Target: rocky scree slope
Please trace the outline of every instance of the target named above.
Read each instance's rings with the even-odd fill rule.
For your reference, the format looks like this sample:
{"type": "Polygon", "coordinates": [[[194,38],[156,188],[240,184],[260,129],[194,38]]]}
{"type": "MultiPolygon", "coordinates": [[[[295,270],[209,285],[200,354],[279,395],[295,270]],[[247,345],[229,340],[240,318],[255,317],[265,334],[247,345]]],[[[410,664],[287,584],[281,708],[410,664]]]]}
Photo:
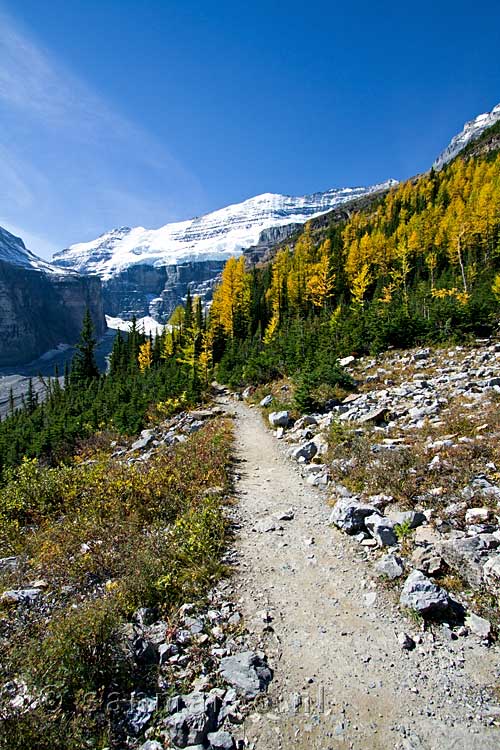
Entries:
{"type": "Polygon", "coordinates": [[[60,344],[72,344],[77,341],[86,307],[90,308],[97,335],[101,335],[106,329],[100,279],[87,277],[54,266],[37,257],[26,248],[22,240],[0,227],[0,366],[25,364],[60,344]]]}

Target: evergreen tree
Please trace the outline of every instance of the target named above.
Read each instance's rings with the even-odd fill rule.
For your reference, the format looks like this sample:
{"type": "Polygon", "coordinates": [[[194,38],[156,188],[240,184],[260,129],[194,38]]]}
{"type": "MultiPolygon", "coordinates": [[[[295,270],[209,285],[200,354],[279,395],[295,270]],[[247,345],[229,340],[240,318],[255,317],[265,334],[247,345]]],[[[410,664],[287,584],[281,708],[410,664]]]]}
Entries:
{"type": "Polygon", "coordinates": [[[96,341],[93,335],[94,328],[88,306],[83,319],[82,329],[79,342],[76,347],[76,352],[73,359],[71,367],[71,382],[76,383],[83,383],[98,377],[99,373],[95,358],[96,341]]]}

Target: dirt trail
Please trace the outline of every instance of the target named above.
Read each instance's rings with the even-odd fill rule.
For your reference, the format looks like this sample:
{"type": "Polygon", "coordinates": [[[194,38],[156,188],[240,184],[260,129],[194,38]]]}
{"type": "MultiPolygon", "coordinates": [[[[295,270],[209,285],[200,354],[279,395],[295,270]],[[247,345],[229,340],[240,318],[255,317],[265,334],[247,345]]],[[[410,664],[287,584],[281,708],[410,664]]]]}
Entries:
{"type": "Polygon", "coordinates": [[[499,663],[497,648],[487,649],[470,637],[451,641],[423,632],[398,612],[394,592],[372,584],[372,566],[357,544],[328,525],[329,510],[324,497],[307,485],[263,422],[259,409],[221,398],[228,412],[234,413],[239,479],[237,486],[240,528],[238,544],[239,564],[235,582],[237,596],[241,598],[241,608],[257,645],[264,650],[275,673],[267,699],[245,723],[245,733],[256,750],[331,748],[421,750],[487,750],[500,747],[500,729],[487,725],[499,705],[486,686],[498,685],[499,663]],[[294,519],[277,521],[277,531],[254,531],[260,522],[292,508],[294,519]],[[396,635],[405,630],[421,641],[412,652],[401,651],[396,635]]]}

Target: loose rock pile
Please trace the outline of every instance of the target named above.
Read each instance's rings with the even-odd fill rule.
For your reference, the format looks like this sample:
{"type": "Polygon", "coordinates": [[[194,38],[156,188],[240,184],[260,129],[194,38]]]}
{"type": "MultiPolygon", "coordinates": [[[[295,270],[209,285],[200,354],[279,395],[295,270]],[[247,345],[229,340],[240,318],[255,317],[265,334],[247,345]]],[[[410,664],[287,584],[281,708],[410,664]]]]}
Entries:
{"type": "MultiPolygon", "coordinates": [[[[473,348],[457,347],[446,350],[420,349],[416,351],[386,355],[378,359],[347,357],[341,362],[356,380],[359,390],[330,407],[326,413],[304,415],[294,421],[289,411],[272,411],[267,418],[277,438],[289,444],[288,456],[299,465],[302,474],[312,486],[327,488],[333,507],[330,522],[351,536],[376,558],[384,549],[386,553],[374,565],[379,576],[391,580],[407,575],[401,594],[400,605],[415,611],[424,617],[453,617],[466,602],[461,596],[452,597],[431,579],[446,572],[458,577],[465,587],[498,596],[500,592],[500,463],[485,463],[482,471],[451,495],[447,488],[437,486],[421,496],[412,510],[403,512],[388,494],[353,493],[342,483],[334,479],[339,470],[348,477],[355,458],[336,459],[334,451],[329,450],[328,433],[333,425],[346,426],[355,436],[374,436],[369,453],[376,464],[377,456],[412,451],[416,433],[428,432],[424,448],[428,456],[428,471],[437,477],[453,468],[453,451],[489,440],[500,443],[500,435],[491,435],[488,424],[478,424],[474,435],[456,433],[433,438],[431,433],[446,425],[443,415],[451,404],[459,404],[465,415],[477,415],[500,394],[500,343],[488,343],[473,348]],[[411,554],[401,543],[411,537],[411,554]]],[[[490,623],[471,612],[465,626],[472,632],[488,639],[492,629],[490,623]]],[[[261,401],[262,406],[273,406],[273,400],[271,394],[261,401]]]]}

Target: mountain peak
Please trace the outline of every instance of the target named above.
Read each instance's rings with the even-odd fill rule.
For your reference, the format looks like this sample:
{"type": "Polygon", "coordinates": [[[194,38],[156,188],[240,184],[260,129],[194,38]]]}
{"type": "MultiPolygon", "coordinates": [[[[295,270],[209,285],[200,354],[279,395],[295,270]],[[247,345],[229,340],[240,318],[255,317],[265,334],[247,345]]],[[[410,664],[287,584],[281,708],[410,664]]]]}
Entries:
{"type": "Polygon", "coordinates": [[[33,270],[48,274],[55,274],[62,275],[68,272],[49,263],[43,260],[27,249],[22,239],[11,233],[2,227],[0,227],[0,260],[9,264],[21,267],[27,270],[33,270]]]}
{"type": "Polygon", "coordinates": [[[440,169],[457,155],[472,141],[476,140],[485,130],[493,125],[500,120],[500,102],[489,112],[483,113],[471,120],[466,122],[461,132],[453,137],[446,149],[438,156],[433,165],[434,169],[440,169]]]}
{"type": "Polygon", "coordinates": [[[334,208],[338,205],[370,193],[386,190],[396,184],[394,179],[371,187],[335,188],[322,192],[296,197],[267,192],[189,220],[171,223],[157,229],[121,227],[105,233],[93,241],[74,244],[54,255],[53,262],[59,267],[70,268],[84,274],[97,274],[104,280],[109,280],[132,266],[145,265],[156,267],[172,266],[188,262],[223,261],[256,244],[262,231],[290,224],[301,224],[334,208]]]}

